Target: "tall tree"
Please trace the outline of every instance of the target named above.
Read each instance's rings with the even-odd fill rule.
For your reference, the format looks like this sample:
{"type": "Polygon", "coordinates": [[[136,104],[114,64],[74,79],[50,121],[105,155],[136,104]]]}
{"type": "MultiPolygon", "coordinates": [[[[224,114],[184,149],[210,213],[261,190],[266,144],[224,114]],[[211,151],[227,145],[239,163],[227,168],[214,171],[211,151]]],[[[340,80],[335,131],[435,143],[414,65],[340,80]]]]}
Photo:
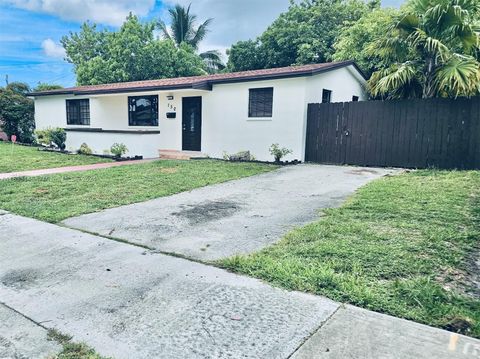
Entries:
{"type": "MultiPolygon", "coordinates": [[[[174,7],[169,9],[170,19],[170,31],[163,21],[158,21],[158,25],[165,39],[173,40],[178,46],[185,43],[191,46],[198,51],[200,42],[205,38],[209,30],[209,26],[213,20],[212,18],[207,19],[197,27],[196,24],[197,16],[190,13],[191,4],[186,8],[178,4],[177,3],[174,7]]],[[[216,50],[212,50],[204,52],[198,54],[204,61],[209,72],[216,72],[223,69],[225,66],[221,58],[221,54],[216,50]]]]}
{"type": "Polygon", "coordinates": [[[375,46],[379,54],[386,62],[390,61],[392,65],[383,68],[373,74],[369,82],[370,91],[373,96],[386,98],[433,97],[451,97],[476,95],[480,93],[480,64],[478,60],[480,41],[479,27],[480,13],[480,2],[476,0],[410,0],[402,9],[401,14],[388,31],[389,37],[379,40],[375,46]]]}
{"type": "Polygon", "coordinates": [[[292,1],[287,12],[281,14],[255,42],[239,42],[231,47],[228,66],[231,70],[236,71],[252,66],[265,68],[287,66],[295,64],[318,63],[332,60],[334,50],[333,45],[345,21],[355,21],[368,12],[379,7],[379,0],[368,1],[360,0],[302,0],[297,3],[292,1]],[[258,61],[252,62],[250,56],[252,52],[256,52],[258,61]]]}
{"type": "Polygon", "coordinates": [[[119,30],[115,31],[98,30],[95,24],[84,23],[79,33],[72,33],[63,37],[61,41],[67,53],[67,61],[73,62],[78,85],[83,85],[143,80],[183,76],[189,76],[205,74],[205,66],[201,58],[197,55],[192,47],[187,44],[176,46],[173,41],[156,39],[154,35],[155,23],[141,23],[136,16],[130,14],[119,30]]]}
{"type": "Polygon", "coordinates": [[[390,61],[386,61],[378,55],[375,43],[380,39],[390,35],[385,30],[389,28],[394,23],[394,19],[398,14],[399,10],[391,8],[379,8],[365,14],[357,21],[346,21],[334,44],[335,53],[333,55],[333,60],[337,61],[348,60],[354,60],[365,73],[369,77],[374,72],[384,67],[392,65],[390,61]]]}
{"type": "Polygon", "coordinates": [[[33,131],[35,127],[34,116],[34,107],[33,100],[26,96],[30,89],[27,84],[17,82],[13,82],[4,87],[0,87],[0,127],[10,138],[13,134],[17,136],[19,142],[25,143],[29,143],[33,142],[33,131]]]}

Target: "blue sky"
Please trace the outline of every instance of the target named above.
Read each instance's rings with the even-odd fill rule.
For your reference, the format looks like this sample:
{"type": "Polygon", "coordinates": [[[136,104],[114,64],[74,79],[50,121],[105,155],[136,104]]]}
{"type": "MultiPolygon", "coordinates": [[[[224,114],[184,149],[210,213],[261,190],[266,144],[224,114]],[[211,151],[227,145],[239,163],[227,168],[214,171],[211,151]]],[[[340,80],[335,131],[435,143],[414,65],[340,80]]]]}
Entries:
{"type": "MultiPolygon", "coordinates": [[[[288,7],[288,0],[205,0],[51,0],[0,0],[0,85],[5,85],[5,76],[8,75],[10,81],[23,81],[33,87],[40,82],[56,83],[65,86],[75,85],[75,77],[71,65],[63,60],[63,50],[59,44],[59,40],[70,31],[77,31],[82,22],[88,19],[109,28],[117,28],[130,10],[144,19],[166,18],[165,9],[175,3],[186,5],[192,2],[192,11],[197,14],[200,20],[210,17],[215,18],[210,35],[203,44],[205,50],[214,48],[223,50],[236,41],[257,36],[282,12],[288,7]]],[[[399,6],[404,0],[383,0],[383,6],[399,6]]]]}

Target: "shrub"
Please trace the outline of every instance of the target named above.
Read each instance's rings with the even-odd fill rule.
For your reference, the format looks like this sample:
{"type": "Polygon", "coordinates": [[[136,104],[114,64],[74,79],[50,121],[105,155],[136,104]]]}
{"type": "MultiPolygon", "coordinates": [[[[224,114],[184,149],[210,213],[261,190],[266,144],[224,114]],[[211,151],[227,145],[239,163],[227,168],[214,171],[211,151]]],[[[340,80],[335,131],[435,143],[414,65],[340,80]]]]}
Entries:
{"type": "Polygon", "coordinates": [[[111,146],[110,151],[114,156],[118,158],[122,157],[128,150],[128,149],[125,144],[121,143],[115,143],[111,146]]]}
{"type": "Polygon", "coordinates": [[[54,128],[50,130],[50,136],[51,142],[53,142],[61,151],[65,150],[66,144],[66,133],[64,129],[60,128],[54,128]]]}
{"type": "Polygon", "coordinates": [[[278,143],[276,143],[271,145],[269,150],[271,155],[274,156],[275,162],[280,162],[283,157],[293,152],[291,149],[288,149],[284,147],[282,148],[281,149],[278,143]]]}
{"type": "Polygon", "coordinates": [[[79,154],[87,155],[91,155],[93,152],[89,146],[85,143],[82,143],[80,147],[77,152],[79,154]]]}
{"type": "Polygon", "coordinates": [[[50,132],[51,134],[51,129],[46,129],[42,130],[35,130],[35,142],[40,145],[50,146],[52,141],[51,139],[50,132]]]}

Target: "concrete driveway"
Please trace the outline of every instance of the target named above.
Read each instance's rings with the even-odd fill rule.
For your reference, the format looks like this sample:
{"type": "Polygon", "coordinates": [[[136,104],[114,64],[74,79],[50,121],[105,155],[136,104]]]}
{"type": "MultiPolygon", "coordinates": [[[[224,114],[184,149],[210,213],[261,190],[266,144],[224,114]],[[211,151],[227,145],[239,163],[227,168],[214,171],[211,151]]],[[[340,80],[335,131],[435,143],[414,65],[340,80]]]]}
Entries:
{"type": "Polygon", "coordinates": [[[319,213],[322,209],[338,206],[359,187],[372,180],[395,171],[384,169],[302,164],[285,167],[269,173],[201,188],[171,196],[136,204],[129,205],[68,219],[62,223],[67,226],[110,237],[118,238],[165,252],[174,253],[201,260],[213,260],[239,254],[254,252],[276,241],[292,228],[318,219],[319,213]]]}

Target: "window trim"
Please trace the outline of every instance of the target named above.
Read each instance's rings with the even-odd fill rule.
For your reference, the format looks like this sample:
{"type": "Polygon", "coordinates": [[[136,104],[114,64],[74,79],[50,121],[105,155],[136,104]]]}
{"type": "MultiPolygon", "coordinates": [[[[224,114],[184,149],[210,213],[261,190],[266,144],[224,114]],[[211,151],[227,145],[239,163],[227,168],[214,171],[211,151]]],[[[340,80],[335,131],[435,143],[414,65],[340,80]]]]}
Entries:
{"type": "Polygon", "coordinates": [[[323,88],[325,89],[322,89],[322,103],[331,103],[332,101],[332,90],[327,89],[323,88]],[[326,94],[328,94],[328,101],[324,101],[325,95],[326,94]]]}
{"type": "MultiPolygon", "coordinates": [[[[259,119],[266,120],[271,119],[273,116],[274,94],[274,89],[273,85],[268,87],[249,88],[248,105],[248,120],[257,119],[261,120],[259,119]],[[264,110],[266,109],[263,110],[263,114],[258,114],[258,109],[254,114],[252,111],[252,93],[263,91],[270,91],[271,89],[270,111],[268,112],[264,110]]],[[[263,106],[265,107],[266,105],[264,102],[263,106]]]]}
{"type": "MultiPolygon", "coordinates": [[[[128,126],[131,127],[158,127],[159,125],[159,98],[158,94],[156,95],[144,95],[132,96],[128,96],[127,100],[128,122],[128,126]],[[156,107],[154,109],[156,116],[152,124],[145,125],[145,124],[140,125],[138,124],[133,124],[132,119],[133,121],[132,116],[133,113],[130,109],[131,99],[135,99],[136,102],[139,99],[143,99],[146,98],[156,98],[156,100],[154,104],[156,107]]],[[[152,104],[152,100],[148,100],[151,102],[152,104]]],[[[153,111],[151,111],[152,115],[153,111]]]]}
{"type": "Polygon", "coordinates": [[[87,99],[65,99],[66,116],[66,120],[67,126],[90,126],[90,118],[91,120],[90,111],[90,101],[87,97],[87,99]],[[87,112],[82,112],[81,104],[82,102],[86,103],[87,112]],[[76,108],[72,110],[71,107],[73,103],[77,103],[76,108]],[[74,112],[77,118],[72,119],[71,116],[74,112]],[[82,119],[82,114],[86,114],[85,118],[82,119]]]}

